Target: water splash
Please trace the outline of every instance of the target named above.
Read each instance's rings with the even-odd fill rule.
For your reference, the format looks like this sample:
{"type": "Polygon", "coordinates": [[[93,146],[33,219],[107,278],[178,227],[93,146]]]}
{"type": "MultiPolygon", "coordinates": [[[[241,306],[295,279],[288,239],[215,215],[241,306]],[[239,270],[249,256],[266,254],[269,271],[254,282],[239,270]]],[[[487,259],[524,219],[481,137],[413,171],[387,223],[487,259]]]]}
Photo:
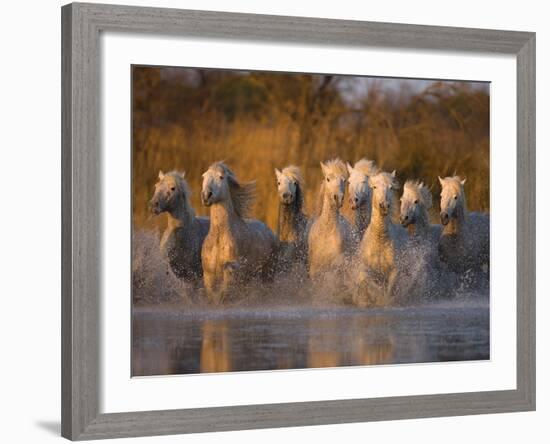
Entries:
{"type": "MultiPolygon", "coordinates": [[[[361,268],[356,261],[350,260],[324,274],[322,278],[313,282],[308,278],[305,266],[284,267],[288,271],[276,273],[271,282],[251,282],[239,288],[239,296],[224,302],[223,307],[255,307],[308,306],[312,307],[335,306],[346,306],[354,303],[358,289],[358,276],[365,275],[367,303],[357,305],[370,308],[378,306],[407,306],[438,302],[443,300],[489,298],[489,281],[485,272],[471,270],[459,275],[447,269],[438,259],[436,249],[425,245],[411,242],[397,260],[398,270],[395,284],[391,297],[387,298],[384,280],[361,268]]],[[[133,236],[132,269],[132,286],[134,303],[138,305],[175,304],[191,307],[208,307],[203,289],[195,289],[174,275],[167,261],[159,251],[159,233],[138,229],[133,236]]]]}
{"type": "Polygon", "coordinates": [[[193,304],[193,296],[191,287],[183,281],[177,278],[172,271],[166,259],[162,255],[159,248],[159,235],[155,232],[143,230],[135,230],[132,237],[132,295],[134,303],[139,305],[144,304],[173,303],[179,302],[187,304],[193,304]]]}
{"type": "MultiPolygon", "coordinates": [[[[376,304],[363,308],[351,303],[356,287],[352,277],[358,272],[357,264],[347,262],[325,274],[322,279],[311,282],[304,267],[292,267],[291,271],[277,273],[271,282],[263,283],[252,282],[239,289],[239,296],[216,307],[210,306],[202,290],[193,288],[174,276],[168,264],[160,254],[158,234],[150,231],[136,231],[133,238],[132,374],[136,376],[327,367],[484,359],[490,358],[488,280],[473,272],[458,276],[442,268],[434,270],[431,250],[413,244],[398,261],[399,267],[395,296],[390,305],[376,304]]],[[[378,297],[383,294],[383,287],[372,278],[369,291],[378,297]]]]}

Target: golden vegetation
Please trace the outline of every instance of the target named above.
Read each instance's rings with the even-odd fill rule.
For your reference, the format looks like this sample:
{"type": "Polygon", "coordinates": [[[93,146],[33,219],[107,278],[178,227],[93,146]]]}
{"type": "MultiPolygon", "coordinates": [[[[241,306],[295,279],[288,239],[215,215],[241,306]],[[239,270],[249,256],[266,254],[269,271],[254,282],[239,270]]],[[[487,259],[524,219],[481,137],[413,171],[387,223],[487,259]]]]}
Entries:
{"type": "Polygon", "coordinates": [[[206,215],[208,210],[200,205],[201,175],[213,161],[224,160],[242,181],[257,180],[257,196],[254,215],[276,228],[278,209],[274,170],[292,163],[300,166],[306,182],[306,210],[311,214],[321,179],[320,162],[337,156],[352,164],[362,157],[373,159],[385,170],[395,170],[402,185],[406,179],[418,179],[432,187],[436,213],[439,191],[438,175],[458,174],[467,176],[466,191],[470,210],[489,211],[489,97],[487,88],[465,82],[435,82],[423,89],[406,88],[413,81],[403,81],[398,88],[396,80],[377,80],[340,76],[145,67],[133,67],[133,159],[132,181],[134,226],[151,227],[163,222],[161,218],[150,218],[147,206],[159,170],[184,170],[193,193],[192,202],[198,214],[206,215]],[[359,93],[368,84],[367,94],[359,93]]]}

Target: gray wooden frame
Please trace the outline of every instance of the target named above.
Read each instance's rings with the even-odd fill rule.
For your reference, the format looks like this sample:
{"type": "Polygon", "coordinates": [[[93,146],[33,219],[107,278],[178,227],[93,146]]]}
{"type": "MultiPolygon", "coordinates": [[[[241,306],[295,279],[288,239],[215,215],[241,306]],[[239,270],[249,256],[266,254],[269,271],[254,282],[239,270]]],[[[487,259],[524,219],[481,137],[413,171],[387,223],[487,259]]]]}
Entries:
{"type": "Polygon", "coordinates": [[[71,4],[62,7],[62,436],[72,439],[89,439],[279,427],[535,410],[535,33],[305,18],[90,4],[71,4]],[[509,54],[517,57],[517,384],[516,390],[310,402],[121,413],[103,413],[99,412],[100,256],[100,105],[99,101],[100,57],[99,36],[102,31],[163,34],[247,40],[310,43],[337,46],[369,46],[509,54]]]}

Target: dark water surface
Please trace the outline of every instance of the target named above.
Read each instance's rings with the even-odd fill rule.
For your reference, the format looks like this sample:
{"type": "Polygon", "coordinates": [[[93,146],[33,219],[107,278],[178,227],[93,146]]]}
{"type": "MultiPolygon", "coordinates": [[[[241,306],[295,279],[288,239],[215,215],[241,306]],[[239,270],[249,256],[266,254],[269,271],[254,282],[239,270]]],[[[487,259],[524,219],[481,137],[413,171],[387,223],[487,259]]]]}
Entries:
{"type": "Polygon", "coordinates": [[[132,354],[132,376],[138,376],[286,369],[312,368],[363,365],[477,360],[490,359],[489,324],[489,305],[487,301],[454,301],[449,303],[403,308],[365,309],[346,307],[300,307],[197,309],[174,306],[135,307],[133,311],[132,354]]]}

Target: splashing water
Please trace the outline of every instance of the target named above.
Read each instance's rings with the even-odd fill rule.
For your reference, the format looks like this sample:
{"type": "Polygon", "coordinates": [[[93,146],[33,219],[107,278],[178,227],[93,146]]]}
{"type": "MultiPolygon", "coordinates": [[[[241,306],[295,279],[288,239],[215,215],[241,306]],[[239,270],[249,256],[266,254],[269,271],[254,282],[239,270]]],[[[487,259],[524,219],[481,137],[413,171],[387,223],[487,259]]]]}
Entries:
{"type": "Polygon", "coordinates": [[[138,230],[133,233],[132,242],[132,295],[134,303],[140,305],[145,304],[172,303],[176,302],[192,304],[192,290],[190,286],[175,276],[170,267],[167,260],[160,254],[158,233],[142,230],[138,230]]]}
{"type": "MultiPolygon", "coordinates": [[[[135,231],[133,238],[132,270],[133,306],[132,357],[132,375],[137,376],[210,372],[263,370],[380,364],[489,359],[489,284],[486,276],[471,271],[460,276],[441,268],[434,267],[433,251],[422,246],[411,244],[398,261],[399,269],[392,306],[363,308],[352,305],[354,286],[353,274],[358,268],[348,264],[347,270],[333,270],[317,282],[310,282],[304,267],[294,267],[292,272],[277,274],[271,283],[253,282],[239,289],[239,297],[225,302],[222,307],[210,307],[202,290],[193,288],[177,278],[160,252],[158,234],[148,231],[135,231]]],[[[383,287],[373,280],[368,291],[383,293],[383,287]]]]}

